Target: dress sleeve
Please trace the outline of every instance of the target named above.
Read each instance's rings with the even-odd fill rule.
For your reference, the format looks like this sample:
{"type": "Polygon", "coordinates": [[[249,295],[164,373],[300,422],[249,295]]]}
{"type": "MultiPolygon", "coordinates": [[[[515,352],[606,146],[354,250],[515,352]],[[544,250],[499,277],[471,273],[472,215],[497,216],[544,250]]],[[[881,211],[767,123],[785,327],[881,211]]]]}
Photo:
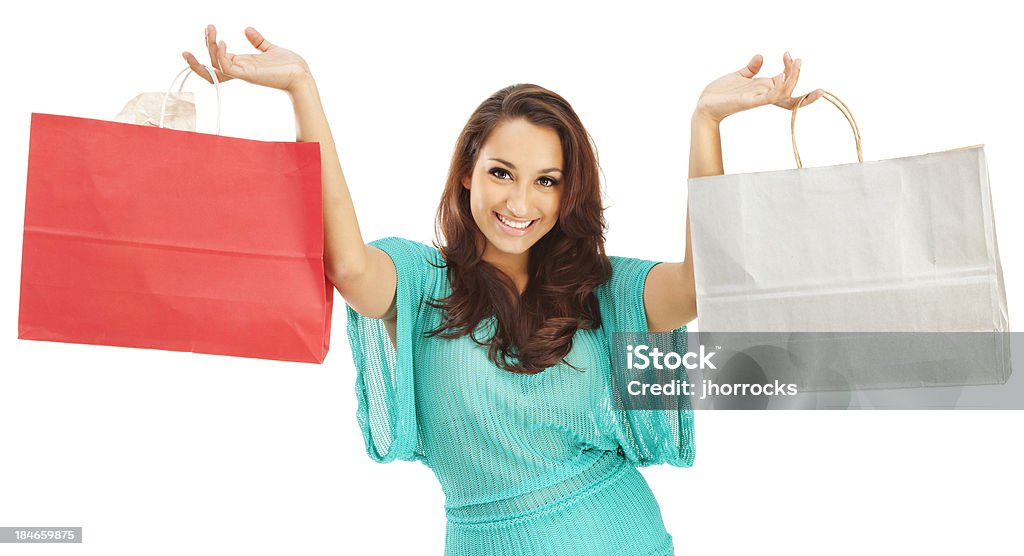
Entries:
{"type": "MultiPolygon", "coordinates": [[[[615,402],[617,393],[612,392],[610,431],[620,446],[620,452],[636,466],[645,466],[663,463],[684,467],[692,467],[695,453],[692,409],[689,398],[681,395],[672,398],[672,407],[661,409],[625,409],[626,405],[615,402]]],[[[607,334],[611,352],[610,372],[616,372],[616,349],[625,349],[615,345],[631,335],[643,335],[646,341],[656,341],[664,352],[666,348],[681,354],[687,351],[686,325],[670,333],[659,334],[655,337],[645,337],[648,331],[644,300],[644,288],[647,275],[658,262],[622,257],[610,257],[612,264],[612,277],[600,290],[602,326],[607,334]]],[[[687,380],[685,369],[680,366],[678,379],[687,380]]],[[[610,380],[609,385],[613,385],[624,381],[610,380]]]]}
{"type": "Polygon", "coordinates": [[[397,306],[396,339],[397,348],[393,345],[383,320],[364,317],[347,305],[347,333],[357,373],[355,388],[358,403],[357,416],[369,456],[377,462],[384,463],[397,459],[414,460],[424,457],[419,443],[414,391],[415,349],[423,334],[425,297],[431,290],[436,269],[433,265],[441,260],[437,250],[424,244],[399,238],[385,238],[369,243],[389,254],[397,270],[396,302],[397,306]]]}

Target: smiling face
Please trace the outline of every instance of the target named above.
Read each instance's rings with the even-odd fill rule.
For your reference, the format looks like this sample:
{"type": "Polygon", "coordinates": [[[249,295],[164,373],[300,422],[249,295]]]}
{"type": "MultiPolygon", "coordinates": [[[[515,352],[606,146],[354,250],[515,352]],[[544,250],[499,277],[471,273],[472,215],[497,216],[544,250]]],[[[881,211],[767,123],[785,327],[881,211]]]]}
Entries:
{"type": "Polygon", "coordinates": [[[462,186],[470,191],[470,206],[473,218],[486,239],[483,258],[499,266],[525,269],[527,251],[557,224],[562,191],[563,169],[562,147],[558,133],[550,128],[535,125],[521,118],[500,122],[492,131],[480,149],[471,176],[462,178],[462,186]]]}

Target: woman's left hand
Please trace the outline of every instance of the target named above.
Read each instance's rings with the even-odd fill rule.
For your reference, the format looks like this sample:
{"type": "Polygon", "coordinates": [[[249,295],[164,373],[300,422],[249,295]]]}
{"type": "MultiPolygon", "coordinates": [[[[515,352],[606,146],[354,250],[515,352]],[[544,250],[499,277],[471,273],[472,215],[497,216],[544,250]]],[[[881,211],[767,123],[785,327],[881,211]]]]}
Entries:
{"type": "MultiPolygon", "coordinates": [[[[784,56],[784,72],[772,78],[753,78],[762,67],[763,57],[759,54],[754,56],[746,67],[717,79],[705,88],[697,104],[697,112],[717,122],[732,114],[770,103],[792,111],[800,97],[791,96],[799,77],[801,62],[800,58],[794,61],[787,52],[784,56]]],[[[816,89],[801,106],[806,106],[821,97],[824,92],[820,89],[816,89]]]]}

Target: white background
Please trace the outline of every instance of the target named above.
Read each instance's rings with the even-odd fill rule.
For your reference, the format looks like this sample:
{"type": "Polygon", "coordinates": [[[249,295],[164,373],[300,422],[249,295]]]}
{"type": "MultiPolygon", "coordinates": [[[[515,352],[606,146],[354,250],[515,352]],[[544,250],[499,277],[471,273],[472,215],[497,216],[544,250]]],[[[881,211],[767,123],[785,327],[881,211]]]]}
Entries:
{"type": "MultiPolygon", "coordinates": [[[[1022,275],[1021,173],[1019,20],[995,2],[941,3],[730,3],[721,7],[513,2],[453,5],[380,3],[230,2],[173,1],[156,3],[28,2],[5,8],[0,23],[6,52],[0,111],[2,197],[0,227],[0,526],[83,526],[82,545],[3,545],[3,554],[441,554],[444,540],[443,494],[429,469],[418,463],[373,464],[366,454],[355,417],[354,374],[338,298],[331,352],[323,366],[157,351],[16,340],[27,151],[31,111],[110,120],[139,91],[162,91],[184,65],[180,51],[203,53],[203,26],[214,22],[233,53],[253,52],[241,33],[247,24],[306,58],[316,77],[366,238],[394,235],[430,242],[433,216],[457,133],[479,101],[504,85],[529,81],[553,89],[571,101],[597,142],[606,179],[610,253],[661,260],[682,259],[690,114],[704,85],[763,53],[765,77],[779,73],[784,50],[804,60],[797,94],[822,86],[848,103],[860,125],[866,161],[985,143],[1011,316],[1024,315],[1018,292],[1022,275]]],[[[695,423],[698,452],[694,468],[645,468],[679,554],[962,554],[1019,554],[1022,412],[849,412],[700,412],[695,423]]],[[[788,111],[766,106],[730,117],[721,125],[727,173],[792,168],[788,111]]],[[[294,140],[293,117],[287,95],[236,81],[224,85],[224,135],[264,140],[294,140]]],[[[851,132],[840,113],[823,100],[800,112],[801,156],[808,167],[856,161],[851,132]]],[[[213,88],[193,78],[202,131],[213,131],[213,88]]]]}

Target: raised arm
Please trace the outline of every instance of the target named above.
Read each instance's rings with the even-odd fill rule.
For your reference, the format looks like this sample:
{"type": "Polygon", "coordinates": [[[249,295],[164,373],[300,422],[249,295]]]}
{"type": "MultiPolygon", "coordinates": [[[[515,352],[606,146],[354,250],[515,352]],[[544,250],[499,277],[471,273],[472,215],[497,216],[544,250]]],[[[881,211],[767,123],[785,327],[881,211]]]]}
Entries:
{"type": "MultiPolygon", "coordinates": [[[[687,324],[697,317],[696,295],[693,266],[689,211],[687,211],[685,230],[685,254],[683,262],[658,264],[652,268],[648,275],[644,291],[644,302],[650,332],[668,332],[687,324]]],[[[723,174],[723,168],[719,122],[698,109],[692,114],[689,165],[689,178],[723,174]]]]}
{"type": "MultiPolygon", "coordinates": [[[[709,84],[702,93],[691,119],[691,135],[689,165],[689,178],[724,174],[719,123],[726,117],[737,112],[771,103],[791,111],[800,98],[791,96],[799,76],[801,60],[792,60],[788,52],[783,56],[784,72],[772,78],[753,78],[761,69],[763,58],[756,54],[744,68],[726,75],[709,84]]],[[[651,269],[646,280],[644,298],[649,332],[668,332],[683,326],[697,317],[695,282],[693,269],[689,211],[687,212],[684,262],[658,264],[651,269]]],[[[804,105],[819,99],[822,93],[819,88],[810,95],[804,105]]]]}
{"type": "Polygon", "coordinates": [[[316,85],[311,74],[307,73],[289,90],[296,118],[297,142],[320,142],[322,166],[324,241],[324,261],[327,276],[350,306],[365,317],[393,320],[396,315],[394,305],[397,277],[395,265],[388,255],[375,247],[366,245],[360,231],[354,207],[340,163],[331,131],[325,115],[316,85]]]}
{"type": "MultiPolygon", "coordinates": [[[[212,64],[221,82],[236,78],[252,83],[285,91],[291,99],[296,119],[297,142],[319,142],[321,153],[325,272],[347,303],[363,316],[394,320],[397,276],[394,264],[384,252],[365,243],[361,235],[355,211],[315,81],[304,59],[292,51],[273,45],[252,27],[246,28],[245,36],[260,53],[249,55],[239,55],[228,53],[226,43],[216,41],[216,28],[211,25],[204,30],[212,64]]],[[[212,83],[208,72],[191,53],[186,52],[182,55],[197,74],[212,83]]]]}

